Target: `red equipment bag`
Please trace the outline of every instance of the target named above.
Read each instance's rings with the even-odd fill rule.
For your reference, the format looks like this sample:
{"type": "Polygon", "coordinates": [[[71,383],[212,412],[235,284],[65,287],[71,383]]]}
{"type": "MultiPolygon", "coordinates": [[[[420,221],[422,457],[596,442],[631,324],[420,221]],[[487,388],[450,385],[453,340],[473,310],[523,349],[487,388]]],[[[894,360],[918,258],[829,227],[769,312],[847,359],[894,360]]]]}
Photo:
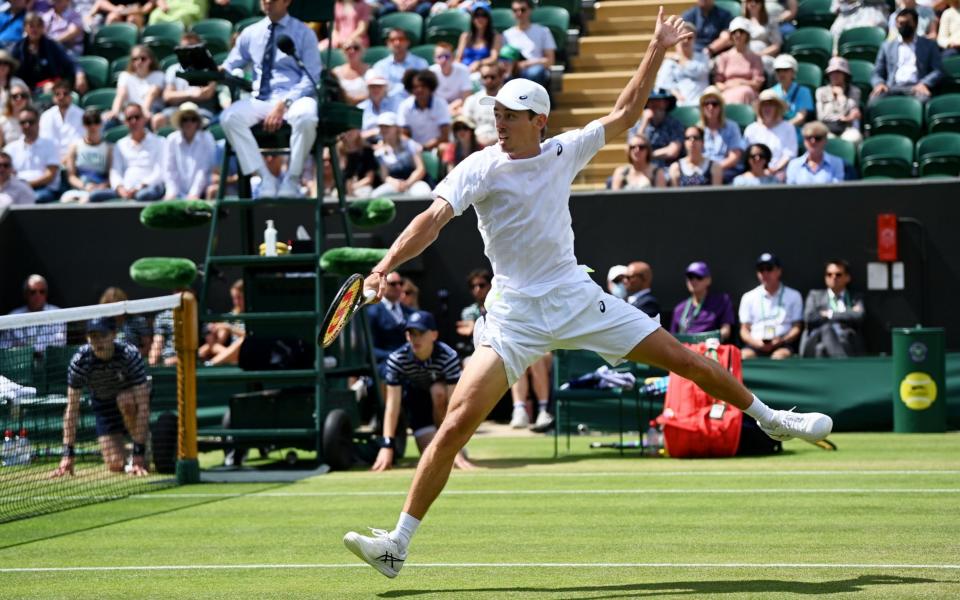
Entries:
{"type": "MultiPolygon", "coordinates": [[[[716,400],[698,387],[695,383],[671,372],[664,404],[664,411],[656,420],[662,426],[665,446],[669,456],[679,458],[731,457],[737,453],[740,438],[743,415],[741,410],[724,402],[716,400]]],[[[697,344],[684,344],[690,349],[717,361],[742,383],[742,366],[740,350],[731,344],[719,345],[702,342],[697,344]]]]}

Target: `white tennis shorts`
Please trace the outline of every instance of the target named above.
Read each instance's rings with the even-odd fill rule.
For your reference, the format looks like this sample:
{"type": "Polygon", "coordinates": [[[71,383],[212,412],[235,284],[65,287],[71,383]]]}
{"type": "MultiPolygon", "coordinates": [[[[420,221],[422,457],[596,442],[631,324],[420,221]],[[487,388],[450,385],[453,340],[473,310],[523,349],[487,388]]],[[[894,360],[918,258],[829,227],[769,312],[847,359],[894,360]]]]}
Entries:
{"type": "Polygon", "coordinates": [[[593,281],[585,281],[557,288],[540,297],[529,297],[507,291],[491,290],[486,303],[487,314],[477,321],[474,332],[474,346],[490,346],[504,361],[509,385],[513,385],[524,373],[529,366],[547,352],[558,349],[581,349],[594,351],[612,365],[618,364],[640,342],[660,327],[659,316],[655,319],[624,301],[605,292],[593,281]]]}

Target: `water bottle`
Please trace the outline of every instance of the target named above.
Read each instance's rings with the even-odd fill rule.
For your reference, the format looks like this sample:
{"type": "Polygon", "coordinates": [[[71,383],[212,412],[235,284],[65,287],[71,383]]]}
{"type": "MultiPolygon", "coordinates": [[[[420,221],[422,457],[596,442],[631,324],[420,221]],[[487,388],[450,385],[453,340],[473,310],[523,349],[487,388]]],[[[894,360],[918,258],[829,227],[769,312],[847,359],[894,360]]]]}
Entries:
{"type": "Polygon", "coordinates": [[[22,428],[16,441],[14,453],[15,455],[15,464],[22,465],[27,465],[31,463],[33,454],[33,447],[27,436],[27,430],[22,428]]]}
{"type": "Polygon", "coordinates": [[[644,455],[654,457],[659,456],[659,451],[662,446],[661,435],[660,431],[655,420],[650,420],[648,428],[644,436],[644,455]]]}
{"type": "Polygon", "coordinates": [[[4,433],[4,438],[2,448],[0,451],[0,462],[4,466],[9,466],[13,464],[15,449],[15,443],[12,430],[8,429],[4,433]]]}
{"type": "Polygon", "coordinates": [[[264,232],[265,256],[277,256],[277,230],[275,229],[273,220],[266,220],[267,226],[264,232]]]}

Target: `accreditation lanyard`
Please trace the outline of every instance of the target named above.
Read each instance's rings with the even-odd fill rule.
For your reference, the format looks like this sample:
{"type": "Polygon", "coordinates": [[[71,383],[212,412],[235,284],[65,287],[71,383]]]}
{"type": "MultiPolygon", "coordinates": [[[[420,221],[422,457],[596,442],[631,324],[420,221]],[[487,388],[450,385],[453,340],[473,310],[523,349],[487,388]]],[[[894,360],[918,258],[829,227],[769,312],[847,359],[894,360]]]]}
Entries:
{"type": "MultiPolygon", "coordinates": [[[[777,304],[775,309],[770,317],[776,317],[780,308],[784,305],[782,303],[784,292],[784,286],[781,285],[777,300],[777,304]]],[[[761,318],[761,322],[766,322],[767,318],[765,309],[766,301],[765,294],[761,299],[760,306],[761,318]]]]}
{"type": "Polygon", "coordinates": [[[693,312],[692,316],[689,316],[690,311],[693,301],[693,297],[689,298],[685,304],[684,309],[680,321],[680,332],[685,333],[687,332],[690,322],[695,320],[701,311],[706,299],[706,295],[693,312]]]}
{"type": "MultiPolygon", "coordinates": [[[[838,312],[844,312],[839,310],[839,306],[835,297],[835,295],[828,293],[828,300],[831,311],[835,313],[838,312]]],[[[850,301],[849,296],[847,291],[844,291],[842,295],[840,296],[840,300],[843,304],[844,310],[850,310],[850,301]]]]}

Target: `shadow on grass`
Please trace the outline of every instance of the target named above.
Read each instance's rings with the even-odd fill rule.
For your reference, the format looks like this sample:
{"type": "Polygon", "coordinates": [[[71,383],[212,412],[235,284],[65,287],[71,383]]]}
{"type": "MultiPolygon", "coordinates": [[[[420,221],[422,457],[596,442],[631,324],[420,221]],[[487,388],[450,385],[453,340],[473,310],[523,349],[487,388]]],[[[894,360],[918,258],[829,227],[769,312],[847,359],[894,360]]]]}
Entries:
{"type": "MultiPolygon", "coordinates": [[[[584,444],[583,453],[575,454],[561,454],[557,457],[529,457],[485,458],[470,459],[479,466],[491,469],[505,469],[536,465],[573,464],[582,461],[599,459],[652,460],[661,465],[667,459],[646,457],[642,455],[640,449],[626,448],[622,455],[619,450],[606,448],[600,449],[591,449],[584,444]]],[[[694,464],[699,461],[705,463],[714,463],[718,459],[713,458],[697,459],[683,459],[683,465],[694,464]]],[[[778,454],[768,455],[772,460],[779,456],[789,456],[797,453],[793,450],[785,449],[778,454]]],[[[733,461],[755,459],[759,456],[735,456],[726,458],[723,461],[733,461]]],[[[578,448],[574,448],[569,452],[578,452],[578,448]]],[[[415,466],[416,462],[410,463],[415,466]]]]}
{"type": "Polygon", "coordinates": [[[506,593],[577,595],[577,597],[591,599],[694,595],[699,596],[721,594],[770,594],[781,593],[785,594],[818,595],[866,591],[870,586],[878,586],[935,583],[946,583],[931,579],[876,574],[872,575],[862,575],[856,578],[817,582],[773,580],[749,580],[685,581],[608,585],[592,585],[565,587],[498,587],[438,590],[434,589],[412,590],[395,590],[378,594],[383,598],[398,598],[431,594],[448,593],[455,595],[466,593],[487,593],[495,596],[506,593]]]}
{"type": "MultiPolygon", "coordinates": [[[[0,551],[39,542],[55,539],[160,515],[168,514],[209,504],[235,499],[240,496],[230,496],[228,497],[198,498],[188,499],[178,497],[176,501],[181,503],[174,507],[157,510],[150,510],[145,507],[134,514],[118,515],[107,512],[88,517],[83,524],[71,523],[69,517],[69,513],[82,509],[87,509],[106,506],[120,500],[129,500],[129,497],[96,504],[88,504],[31,518],[39,519],[57,516],[58,521],[55,527],[48,528],[58,530],[10,543],[0,543],[0,551]]],[[[249,491],[252,494],[289,486],[286,482],[249,491]]],[[[157,494],[157,499],[162,499],[162,494],[157,494]]]]}

